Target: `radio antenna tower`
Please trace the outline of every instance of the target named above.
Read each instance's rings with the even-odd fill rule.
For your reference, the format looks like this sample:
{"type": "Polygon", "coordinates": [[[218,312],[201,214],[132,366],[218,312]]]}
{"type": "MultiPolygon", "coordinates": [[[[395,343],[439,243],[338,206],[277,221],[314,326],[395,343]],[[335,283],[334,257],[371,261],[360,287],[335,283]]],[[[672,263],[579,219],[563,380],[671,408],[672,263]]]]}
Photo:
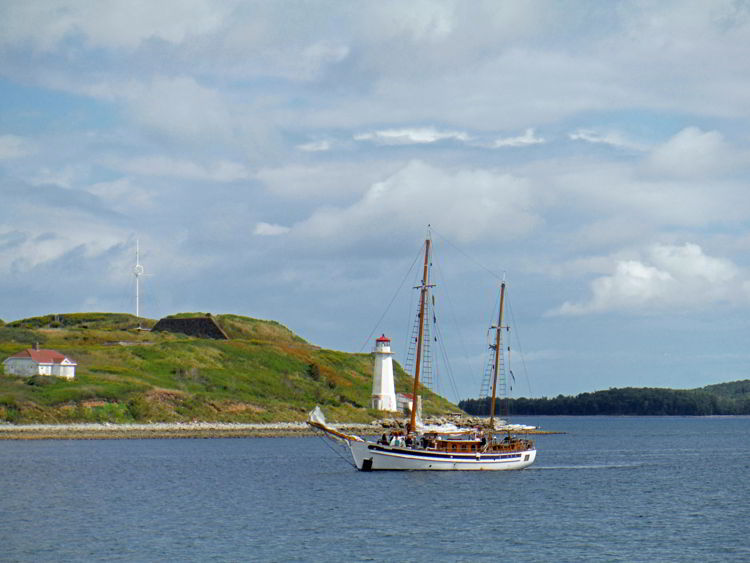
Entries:
{"type": "Polygon", "coordinates": [[[144,267],[140,264],[139,257],[139,241],[137,238],[136,243],[136,264],[133,269],[133,273],[135,277],[136,283],[136,316],[139,322],[139,329],[140,327],[140,278],[144,273],[144,267]]]}

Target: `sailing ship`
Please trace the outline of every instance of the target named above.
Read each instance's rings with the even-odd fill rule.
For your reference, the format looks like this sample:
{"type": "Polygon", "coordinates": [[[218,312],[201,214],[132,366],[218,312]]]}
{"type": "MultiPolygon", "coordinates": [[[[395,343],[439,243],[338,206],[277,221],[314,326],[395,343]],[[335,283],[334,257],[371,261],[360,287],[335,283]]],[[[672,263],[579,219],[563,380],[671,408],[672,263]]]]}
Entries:
{"type": "Polygon", "coordinates": [[[503,328],[503,313],[505,293],[505,281],[501,286],[498,325],[491,328],[495,331],[494,343],[490,346],[492,353],[490,417],[487,424],[483,427],[461,429],[455,428],[425,428],[417,417],[428,295],[430,287],[429,272],[431,241],[429,235],[426,240],[422,281],[416,288],[420,290],[417,343],[410,419],[406,424],[405,432],[392,433],[390,440],[384,435],[378,442],[338,431],[327,424],[318,406],[310,414],[309,425],[346,444],[350,451],[356,468],[363,471],[380,470],[504,470],[523,469],[535,462],[536,450],[533,441],[525,438],[520,438],[513,432],[515,428],[505,424],[495,426],[495,412],[497,399],[498,375],[503,355],[501,344],[501,332],[503,328]]]}

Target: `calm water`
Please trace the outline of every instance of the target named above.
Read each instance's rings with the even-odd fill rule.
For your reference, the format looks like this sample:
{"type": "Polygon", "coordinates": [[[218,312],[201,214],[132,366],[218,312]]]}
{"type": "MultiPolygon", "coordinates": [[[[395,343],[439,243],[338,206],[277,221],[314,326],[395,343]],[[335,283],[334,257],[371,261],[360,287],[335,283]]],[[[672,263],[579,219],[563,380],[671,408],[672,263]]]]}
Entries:
{"type": "Polygon", "coordinates": [[[566,431],[567,435],[539,437],[537,463],[528,470],[516,472],[359,473],[334,453],[321,438],[0,442],[0,559],[12,561],[80,560],[301,561],[700,561],[750,561],[750,418],[609,418],[557,417],[513,420],[566,431]]]}

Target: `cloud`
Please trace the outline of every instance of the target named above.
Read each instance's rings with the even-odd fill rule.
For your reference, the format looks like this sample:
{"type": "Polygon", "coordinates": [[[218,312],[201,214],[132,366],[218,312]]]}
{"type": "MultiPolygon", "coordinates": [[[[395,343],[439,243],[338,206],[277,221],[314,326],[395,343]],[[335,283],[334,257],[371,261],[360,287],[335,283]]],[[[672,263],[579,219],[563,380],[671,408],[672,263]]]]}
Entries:
{"type": "Polygon", "coordinates": [[[594,144],[602,144],[611,146],[617,148],[640,151],[645,150],[645,146],[639,143],[627,139],[622,133],[614,131],[605,132],[601,132],[591,129],[578,129],[568,135],[571,140],[578,141],[582,141],[594,144]]]}
{"type": "Polygon", "coordinates": [[[0,19],[0,42],[30,42],[39,50],[52,50],[67,38],[79,36],[91,47],[118,48],[134,49],[144,41],[156,38],[176,45],[186,40],[217,31],[233,7],[233,2],[225,2],[220,5],[204,0],[188,0],[155,4],[145,0],[133,0],[125,4],[111,0],[102,0],[94,2],[72,2],[61,0],[51,0],[43,3],[12,2],[5,4],[0,19]]]}
{"type": "Polygon", "coordinates": [[[302,151],[309,152],[324,152],[330,150],[332,146],[331,142],[327,140],[319,140],[297,145],[297,148],[302,151]]]}
{"type": "Polygon", "coordinates": [[[687,243],[681,246],[662,244],[653,245],[645,253],[645,258],[638,260],[617,260],[613,273],[597,278],[591,282],[591,296],[589,300],[579,303],[566,302],[550,314],[569,315],[580,315],[613,311],[644,312],[673,309],[695,309],[719,303],[746,300],[750,295],[746,292],[747,280],[743,280],[741,270],[729,260],[706,255],[698,244],[687,243]]]}
{"type": "Polygon", "coordinates": [[[285,234],[289,232],[291,228],[284,226],[275,224],[271,224],[263,222],[257,223],[253,232],[254,235],[265,236],[276,236],[285,234]]]}
{"type": "Polygon", "coordinates": [[[717,175],[721,176],[728,172],[732,172],[739,159],[735,152],[724,140],[723,136],[715,131],[705,132],[696,127],[687,127],[662,144],[653,149],[646,164],[646,168],[649,172],[679,178],[704,178],[710,175],[717,175]]]}
{"type": "Polygon", "coordinates": [[[481,237],[492,236],[506,239],[523,235],[532,230],[539,220],[533,211],[531,188],[524,179],[487,169],[466,169],[452,170],[438,168],[421,161],[412,161],[401,170],[381,181],[374,183],[360,199],[348,207],[327,207],[318,209],[307,219],[293,226],[292,234],[308,242],[325,241],[326,246],[348,246],[364,239],[376,239],[401,235],[415,236],[424,232],[428,224],[432,224],[444,234],[462,242],[474,241],[481,237]]]}
{"type": "Polygon", "coordinates": [[[151,157],[138,157],[126,160],[122,159],[111,160],[111,165],[122,171],[147,177],[151,176],[179,178],[189,180],[203,180],[217,182],[231,182],[250,178],[250,173],[244,165],[226,160],[219,160],[207,165],[201,165],[190,160],[170,158],[163,156],[155,156],[151,157]]]}
{"type": "Polygon", "coordinates": [[[47,73],[38,73],[48,87],[110,103],[119,104],[140,127],[172,139],[204,143],[206,138],[211,138],[215,143],[231,140],[244,123],[236,113],[222,90],[202,83],[188,74],[166,75],[156,74],[148,76],[142,75],[125,78],[117,73],[78,76],[74,73],[67,74],[51,71],[47,73]]]}
{"type": "Polygon", "coordinates": [[[0,160],[6,160],[19,158],[31,154],[33,151],[33,146],[28,140],[23,137],[12,135],[0,135],[0,160]]]}
{"type": "Polygon", "coordinates": [[[357,141],[368,141],[378,145],[426,145],[448,140],[474,146],[492,148],[519,147],[546,143],[545,139],[537,136],[533,128],[527,128],[523,135],[512,137],[498,138],[491,141],[482,140],[481,137],[460,131],[448,130],[440,130],[433,127],[419,127],[415,128],[398,128],[378,130],[355,134],[353,138],[357,141]]]}
{"type": "Polygon", "coordinates": [[[146,190],[132,183],[127,177],[109,182],[102,182],[96,183],[88,188],[89,193],[96,195],[102,200],[109,203],[112,208],[119,212],[136,211],[151,208],[153,204],[153,200],[152,195],[146,190]]]}
{"type": "Polygon", "coordinates": [[[262,167],[255,176],[270,192],[287,200],[302,202],[310,200],[321,201],[335,201],[340,202],[344,199],[357,198],[385,175],[391,174],[404,167],[402,162],[383,161],[378,159],[362,163],[336,160],[314,164],[290,164],[280,167],[262,167]]]}
{"type": "Polygon", "coordinates": [[[38,186],[47,185],[54,185],[66,188],[71,188],[81,183],[90,172],[90,167],[86,165],[76,164],[67,164],[58,169],[52,169],[46,166],[39,167],[29,179],[30,183],[38,186]]]}
{"type": "Polygon", "coordinates": [[[40,266],[59,259],[76,249],[79,254],[85,256],[95,256],[122,242],[126,237],[121,225],[123,217],[114,211],[100,198],[83,190],[69,189],[55,185],[33,185],[11,180],[1,179],[0,191],[3,195],[3,203],[0,207],[0,240],[5,242],[3,258],[0,262],[0,272],[22,276],[40,266]]]}
{"type": "Polygon", "coordinates": [[[551,160],[535,165],[533,175],[537,184],[546,183],[551,186],[548,192],[558,212],[568,211],[580,219],[594,220],[601,224],[614,223],[625,235],[629,229],[633,235],[639,235],[641,231],[626,228],[628,223],[658,230],[673,227],[691,228],[721,224],[737,224],[750,218],[750,208],[747,204],[746,187],[741,179],[665,177],[651,175],[644,169],[646,160],[625,160],[613,161],[590,158],[573,158],[556,161],[551,160]]]}
{"type": "Polygon", "coordinates": [[[347,45],[333,41],[325,40],[321,40],[305,48],[302,54],[303,58],[309,66],[307,73],[309,76],[313,76],[328,64],[339,63],[345,59],[349,54],[350,49],[347,45]]]}
{"type": "Polygon", "coordinates": [[[396,145],[429,144],[445,140],[452,140],[464,142],[470,139],[467,133],[456,131],[443,131],[430,127],[423,127],[421,128],[407,128],[378,130],[354,135],[354,140],[359,141],[369,141],[379,145],[396,145]]]}
{"type": "Polygon", "coordinates": [[[490,146],[493,148],[514,147],[518,147],[545,143],[545,139],[536,136],[533,128],[528,128],[523,135],[514,137],[502,138],[496,139],[490,146]]]}
{"type": "Polygon", "coordinates": [[[132,114],[145,126],[169,135],[186,140],[203,142],[207,138],[223,141],[229,140],[232,136],[234,128],[229,106],[222,94],[216,89],[199,84],[194,78],[186,76],[158,77],[147,83],[134,84],[122,92],[132,114]]]}
{"type": "Polygon", "coordinates": [[[376,5],[372,6],[375,16],[384,18],[380,25],[388,23],[392,29],[391,34],[396,35],[406,34],[414,40],[419,42],[423,41],[429,43],[446,39],[454,29],[456,19],[455,8],[449,4],[443,4],[419,0],[406,4],[399,2],[386,2],[380,6],[376,5]]]}

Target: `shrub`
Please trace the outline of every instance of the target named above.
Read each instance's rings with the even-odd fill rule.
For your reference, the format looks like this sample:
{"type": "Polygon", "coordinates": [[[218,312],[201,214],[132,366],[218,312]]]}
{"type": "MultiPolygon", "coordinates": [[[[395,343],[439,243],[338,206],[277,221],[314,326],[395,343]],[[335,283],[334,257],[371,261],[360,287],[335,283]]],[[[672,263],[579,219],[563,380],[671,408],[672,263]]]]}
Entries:
{"type": "Polygon", "coordinates": [[[151,407],[147,400],[142,395],[133,396],[127,403],[126,408],[126,413],[134,420],[139,421],[148,419],[152,412],[151,407]]]}
{"type": "Polygon", "coordinates": [[[316,381],[320,381],[321,377],[320,373],[320,369],[318,365],[314,363],[310,363],[307,367],[306,372],[307,376],[316,381]]]}

